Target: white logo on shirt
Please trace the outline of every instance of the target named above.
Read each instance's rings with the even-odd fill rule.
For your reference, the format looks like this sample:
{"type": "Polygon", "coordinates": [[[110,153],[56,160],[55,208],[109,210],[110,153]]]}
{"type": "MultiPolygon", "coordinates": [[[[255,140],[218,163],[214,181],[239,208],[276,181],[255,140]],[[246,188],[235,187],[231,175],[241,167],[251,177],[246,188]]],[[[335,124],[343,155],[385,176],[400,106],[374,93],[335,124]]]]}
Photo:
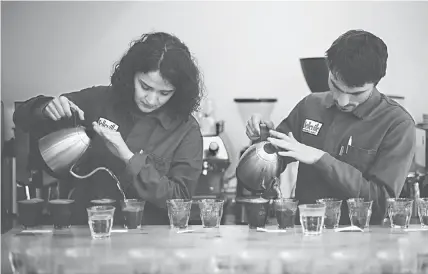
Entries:
{"type": "Polygon", "coordinates": [[[98,125],[103,126],[101,127],[107,128],[111,130],[117,131],[118,127],[119,126],[114,123],[104,118],[99,118],[98,123],[98,125]]]}
{"type": "Polygon", "coordinates": [[[308,119],[306,119],[304,124],[303,127],[302,131],[313,135],[317,136],[323,124],[319,122],[308,119]]]}

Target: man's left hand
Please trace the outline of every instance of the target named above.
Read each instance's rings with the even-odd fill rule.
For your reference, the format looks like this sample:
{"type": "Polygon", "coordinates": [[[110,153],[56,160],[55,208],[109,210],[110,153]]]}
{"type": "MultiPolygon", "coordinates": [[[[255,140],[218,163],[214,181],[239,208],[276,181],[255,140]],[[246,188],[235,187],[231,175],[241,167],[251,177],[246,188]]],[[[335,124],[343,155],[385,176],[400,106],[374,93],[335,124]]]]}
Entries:
{"type": "Polygon", "coordinates": [[[93,127],[95,131],[96,132],[97,132],[104,141],[109,150],[116,156],[118,157],[125,162],[128,162],[129,160],[133,155],[133,154],[129,149],[119,132],[99,126],[96,122],[93,122],[93,127]]]}
{"type": "Polygon", "coordinates": [[[296,140],[291,132],[287,135],[270,129],[270,136],[272,136],[268,138],[268,141],[278,148],[279,148],[285,151],[279,151],[278,154],[282,156],[286,156],[291,157],[295,159],[300,162],[307,164],[312,164],[318,161],[325,153],[325,152],[316,148],[302,144],[296,140]]]}

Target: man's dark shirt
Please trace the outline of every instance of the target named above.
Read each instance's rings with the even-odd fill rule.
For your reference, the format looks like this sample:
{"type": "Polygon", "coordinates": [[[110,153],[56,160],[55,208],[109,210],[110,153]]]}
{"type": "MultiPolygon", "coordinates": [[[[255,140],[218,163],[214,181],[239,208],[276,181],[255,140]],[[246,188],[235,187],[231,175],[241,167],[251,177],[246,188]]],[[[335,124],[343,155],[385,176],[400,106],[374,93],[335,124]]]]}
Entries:
{"type": "MultiPolygon", "coordinates": [[[[350,224],[346,199],[358,197],[373,201],[371,224],[380,224],[385,215],[386,199],[390,197],[399,197],[414,156],[415,144],[415,124],[413,119],[404,108],[375,89],[368,100],[349,113],[342,112],[335,106],[331,92],[315,93],[309,95],[299,102],[286,119],[282,121],[276,129],[280,132],[287,133],[292,132],[297,141],[309,146],[317,148],[326,152],[317,162],[311,165],[299,163],[295,195],[300,204],[315,203],[318,198],[338,198],[343,200],[340,224],[350,224]],[[353,140],[351,146],[347,146],[351,135],[353,140]],[[342,156],[339,150],[344,147],[342,156]]],[[[285,162],[289,163],[295,159],[287,158],[285,162]]]]}

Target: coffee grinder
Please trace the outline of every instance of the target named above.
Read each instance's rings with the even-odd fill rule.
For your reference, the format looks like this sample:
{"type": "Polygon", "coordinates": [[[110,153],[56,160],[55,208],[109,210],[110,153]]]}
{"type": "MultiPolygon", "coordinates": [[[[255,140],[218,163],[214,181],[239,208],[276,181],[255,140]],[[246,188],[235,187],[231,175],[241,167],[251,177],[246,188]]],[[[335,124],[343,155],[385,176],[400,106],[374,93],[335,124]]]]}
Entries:
{"type": "MultiPolygon", "coordinates": [[[[260,115],[262,120],[270,120],[270,116],[273,110],[274,106],[277,101],[277,98],[235,98],[234,101],[238,106],[239,113],[245,126],[249,118],[254,114],[260,115]]],[[[256,196],[257,194],[250,191],[245,188],[237,177],[236,196],[237,199],[247,198],[256,196]]],[[[237,224],[247,224],[247,219],[244,204],[240,203],[242,204],[237,204],[236,214],[235,219],[237,224]]],[[[252,142],[249,142],[249,145],[244,147],[240,152],[239,157],[241,157],[244,153],[250,146],[252,142]]]]}
{"type": "MultiPolygon", "coordinates": [[[[198,184],[192,199],[193,200],[189,222],[191,224],[197,225],[201,224],[200,211],[198,201],[202,199],[220,199],[225,200],[224,207],[224,211],[227,206],[227,197],[225,194],[225,173],[230,164],[230,158],[226,142],[224,140],[224,120],[217,120],[214,115],[214,106],[212,100],[207,100],[204,105],[203,110],[197,113],[196,118],[200,126],[203,140],[203,160],[202,173],[198,180],[198,184]]],[[[222,223],[225,221],[223,217],[222,223]]]]}

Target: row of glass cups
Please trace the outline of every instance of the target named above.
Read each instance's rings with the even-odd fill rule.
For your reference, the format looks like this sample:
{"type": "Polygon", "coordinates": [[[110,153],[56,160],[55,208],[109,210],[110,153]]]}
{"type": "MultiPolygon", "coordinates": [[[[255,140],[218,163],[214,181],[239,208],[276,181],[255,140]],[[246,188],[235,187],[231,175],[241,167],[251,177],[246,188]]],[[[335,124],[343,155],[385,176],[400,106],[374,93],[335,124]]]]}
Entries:
{"type": "MultiPolygon", "coordinates": [[[[320,199],[316,200],[317,204],[310,204],[298,205],[298,200],[285,198],[274,200],[274,207],[279,229],[294,228],[295,216],[298,207],[300,214],[300,220],[304,234],[321,234],[322,228],[331,229],[338,228],[341,212],[342,200],[331,198],[320,199]]],[[[406,198],[389,198],[387,201],[387,212],[390,220],[391,228],[396,228],[405,229],[409,226],[412,213],[413,200],[406,198]]],[[[364,230],[369,227],[372,209],[372,201],[365,201],[364,198],[352,198],[347,200],[350,221],[352,226],[356,226],[364,230]]],[[[419,218],[422,228],[428,228],[428,198],[418,198],[417,205],[419,218]]]]}
{"type": "Polygon", "coordinates": [[[387,212],[390,222],[391,228],[395,228],[404,229],[408,228],[412,214],[413,204],[415,202],[417,203],[417,207],[420,224],[423,229],[428,228],[428,198],[419,198],[415,200],[407,198],[387,198],[387,212]]]}
{"type": "MultiPolygon", "coordinates": [[[[140,229],[142,224],[145,201],[137,199],[128,199],[121,201],[119,205],[116,200],[110,199],[91,200],[91,206],[87,208],[88,220],[89,227],[93,238],[105,238],[110,236],[114,218],[117,206],[121,207],[124,225],[128,229],[140,229]]],[[[38,199],[18,201],[18,219],[24,229],[32,228],[40,225],[41,221],[43,205],[44,200],[38,199]]],[[[192,199],[170,199],[166,201],[171,228],[187,229],[190,216],[190,211],[192,204],[192,199]]],[[[64,199],[58,199],[49,201],[49,207],[54,229],[59,229],[70,228],[72,220],[72,214],[74,205],[74,200],[64,199]]],[[[198,201],[202,223],[203,227],[219,227],[223,213],[223,208],[224,200],[218,199],[203,199],[198,201]]]]}
{"type": "MultiPolygon", "coordinates": [[[[91,232],[92,238],[105,238],[110,236],[112,227],[115,210],[114,202],[112,199],[109,204],[99,205],[87,208],[88,216],[88,220],[91,232]]],[[[170,224],[171,228],[182,229],[187,229],[190,216],[190,212],[193,201],[190,199],[169,199],[166,202],[170,224]]],[[[212,228],[219,227],[223,213],[223,208],[224,200],[218,199],[202,199],[198,201],[200,211],[200,215],[203,227],[208,228],[212,228]]],[[[124,227],[128,229],[140,229],[142,224],[145,201],[134,199],[130,199],[121,201],[123,218],[124,222],[124,227]]]]}
{"type": "MultiPolygon", "coordinates": [[[[190,199],[170,199],[166,201],[170,226],[173,229],[187,229],[190,217],[190,213],[193,202],[195,202],[190,199]]],[[[219,228],[223,214],[223,210],[224,200],[220,199],[201,199],[197,201],[200,211],[200,216],[203,228],[219,228]]]]}
{"type": "MultiPolygon", "coordinates": [[[[110,237],[114,219],[116,208],[116,201],[111,199],[101,199],[97,200],[91,201],[94,206],[87,208],[88,218],[88,222],[92,238],[97,239],[110,237]]],[[[128,229],[140,229],[142,225],[145,201],[140,199],[126,199],[119,202],[122,212],[123,222],[123,226],[128,229]]]]}
{"type": "MultiPolygon", "coordinates": [[[[298,205],[299,201],[291,198],[274,199],[274,208],[279,230],[280,229],[294,228],[295,222],[295,218],[298,207],[300,215],[300,222],[302,226],[303,235],[318,235],[322,233],[323,228],[328,229],[333,229],[338,228],[341,215],[342,200],[333,198],[316,199],[316,204],[304,204],[298,205]]],[[[356,226],[362,229],[368,228],[372,211],[372,205],[373,201],[365,201],[364,198],[351,198],[346,200],[348,207],[350,221],[352,226],[356,226]]]]}

